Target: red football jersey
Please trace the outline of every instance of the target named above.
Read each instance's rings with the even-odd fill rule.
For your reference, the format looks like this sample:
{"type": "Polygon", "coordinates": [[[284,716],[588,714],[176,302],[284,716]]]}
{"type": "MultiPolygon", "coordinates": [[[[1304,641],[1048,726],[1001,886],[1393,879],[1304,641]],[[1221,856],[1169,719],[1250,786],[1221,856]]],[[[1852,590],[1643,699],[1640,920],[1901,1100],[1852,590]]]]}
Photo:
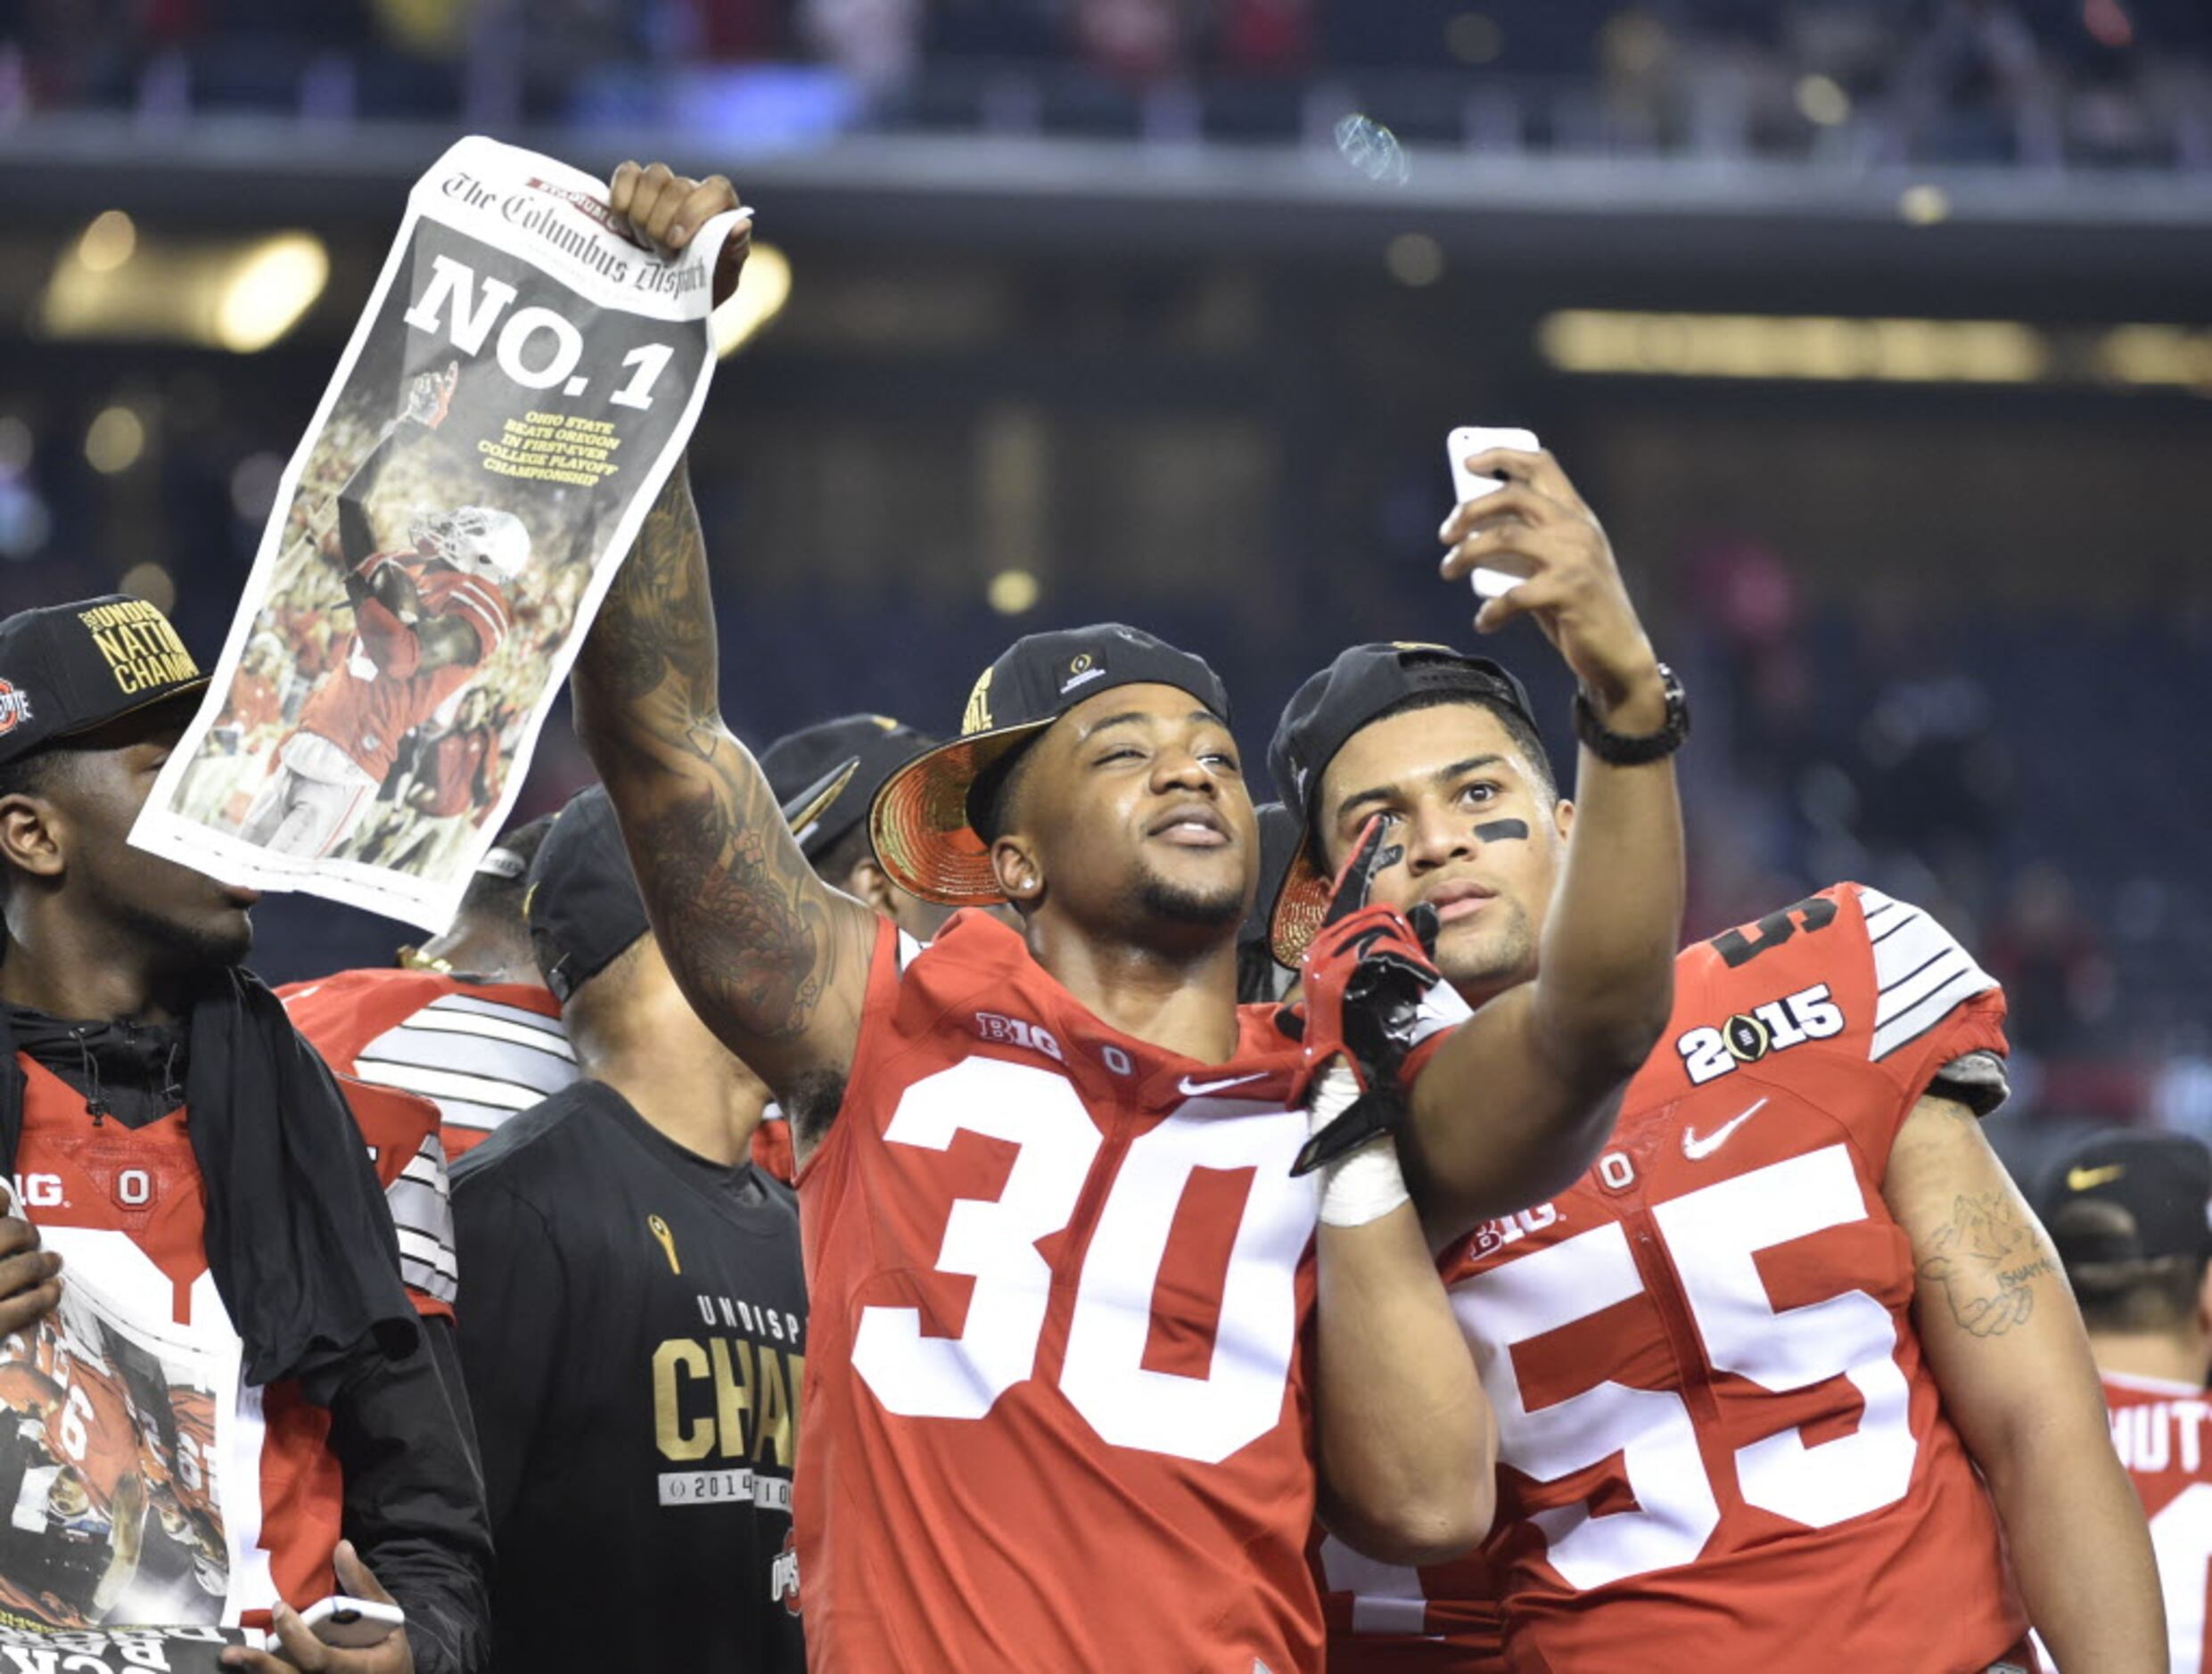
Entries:
{"type": "Polygon", "coordinates": [[[1303,1554],[1315,1500],[1304,1342],[1313,1300],[1314,1187],[1289,1172],[1308,1120],[1287,1102],[1299,1054],[1262,1005],[1245,1008],[1237,1057],[1212,1066],[1163,1052],[1101,1024],[1036,964],[1016,932],[981,915],[962,915],[925,950],[885,926],[873,961],[859,1042],[836,1122],[798,1178],[812,1315],[794,1508],[810,1665],[829,1670],[1198,1670],[1285,1674],[1315,1666],[1322,1649],[1319,1600],[1303,1554]]]}
{"type": "Polygon", "coordinates": [[[2212,1571],[2212,1407],[2204,1387],[2106,1372],[2101,1378],[2117,1449],[2148,1515],[2167,1616],[2171,1674],[2198,1674],[2212,1666],[2212,1639],[2208,1639],[2208,1577],[2212,1571]]]}
{"type": "Polygon", "coordinates": [[[439,1137],[440,1117],[437,1106],[426,1098],[341,1073],[337,1077],[366,1145],[393,1219],[400,1253],[401,1277],[418,1314],[452,1316],[457,1273],[446,1160],[439,1137]]]}
{"type": "Polygon", "coordinates": [[[1328,1647],[1326,1666],[1336,1674],[1501,1674],[1504,1668],[1502,1610],[1496,1601],[1494,1582],[1480,1553],[1450,1563],[1416,1568],[1383,1563],[1360,1555],[1334,1536],[1318,1533],[1312,1555],[1323,1598],[1328,1647]]]}
{"type": "Polygon", "coordinates": [[[429,719],[491,659],[508,630],[510,604],[496,583],[443,566],[432,567],[412,554],[378,554],[364,562],[360,572],[366,578],[389,564],[400,565],[414,581],[425,614],[459,614],[474,628],[481,650],[476,661],[404,674],[385,669],[358,631],[347,652],[308,698],[298,727],[340,747],[370,778],[380,783],[391,773],[402,736],[429,719]]]}
{"type": "Polygon", "coordinates": [[[559,1004],[542,985],[478,983],[437,972],[386,967],[346,972],[277,989],[296,1027],[339,1071],[428,1097],[440,1111],[440,1137],[447,1161],[457,1161],[508,1119],[567,1087],[578,1074],[562,1025],[559,1004]]]}
{"type": "MultiPolygon", "coordinates": [[[[1797,1666],[1810,1645],[1834,1668],[1976,1670],[2019,1653],[2027,1622],[2004,1561],[1994,1513],[1925,1366],[1913,1323],[1914,1262],[1880,1193],[1889,1149],[1906,1116],[1943,1064],[1974,1050],[2003,1051],[2002,992],[1927,914],[1859,885],[1841,885],[1681,956],[1674,1015],[1662,1046],[1628,1089],[1612,1141],[1591,1170],[1559,1198],[1480,1228],[1453,1251],[1452,1292],[1501,1427],[1500,1512],[1492,1543],[1456,1585],[1433,1570],[1402,1591],[1475,1601],[1492,1584],[1504,1601],[1507,1666],[1525,1671],[1621,1668],[1722,1674],[1797,1666]]],[[[1353,1642],[1336,1668],[1367,1669],[1353,1642]]]]}

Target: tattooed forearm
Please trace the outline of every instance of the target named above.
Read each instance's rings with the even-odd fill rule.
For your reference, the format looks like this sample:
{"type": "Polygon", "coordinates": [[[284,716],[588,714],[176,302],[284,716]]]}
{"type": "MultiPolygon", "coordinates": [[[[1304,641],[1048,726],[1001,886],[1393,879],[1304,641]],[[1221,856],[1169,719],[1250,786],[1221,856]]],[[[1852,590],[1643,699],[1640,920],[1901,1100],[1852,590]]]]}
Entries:
{"type": "MultiPolygon", "coordinates": [[[[668,907],[654,919],[664,925],[663,948],[703,1013],[725,1017],[747,1036],[764,1040],[791,1039],[802,1033],[835,977],[838,943],[810,869],[792,843],[770,840],[780,825],[780,811],[749,761],[706,794],[686,797],[645,822],[636,846],[652,856],[653,894],[668,907]]],[[[730,766],[731,746],[720,752],[720,765],[730,766]]]]}
{"type": "Polygon", "coordinates": [[[684,470],[678,468],[654,505],[575,666],[577,728],[613,799],[662,949],[698,1013],[775,1087],[799,1072],[841,1066],[857,1027],[873,917],[821,883],[787,833],[777,800],[755,762],[721,723],[717,699],[717,644],[702,537],[684,470]],[[841,950],[841,928],[856,945],[841,950]]]}
{"type": "Polygon", "coordinates": [[[2035,1309],[2037,1280],[2058,1271],[2032,1221],[2022,1217],[2008,1194],[1994,1192],[1956,1197],[1950,1219],[1937,1232],[1933,1253],[1918,1266],[1918,1275],[1926,1284],[1940,1285],[1956,1324],[1978,1337],[1999,1336],[2029,1320],[2035,1309]]]}
{"type": "Polygon", "coordinates": [[[613,706],[631,710],[631,718],[673,733],[668,742],[696,749],[695,726],[716,714],[717,644],[703,540],[685,467],[679,463],[658,496],[600,611],[577,664],[578,686],[589,707],[613,706]],[[658,695],[665,717],[657,721],[639,709],[640,701],[658,695]]]}

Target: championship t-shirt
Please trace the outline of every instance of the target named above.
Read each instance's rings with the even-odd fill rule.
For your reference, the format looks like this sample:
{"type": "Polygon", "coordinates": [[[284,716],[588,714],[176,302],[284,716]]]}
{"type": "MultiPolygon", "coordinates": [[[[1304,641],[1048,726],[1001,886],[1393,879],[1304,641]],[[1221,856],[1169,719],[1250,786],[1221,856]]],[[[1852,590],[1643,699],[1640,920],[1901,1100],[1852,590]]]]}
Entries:
{"type": "Polygon", "coordinates": [[[652,1127],[613,1088],[586,1079],[511,1122],[454,1169],[454,1201],[468,1292],[461,1350],[483,1459],[499,1563],[494,1590],[495,1669],[798,1670],[804,1665],[790,1506],[806,1348],[807,1309],[794,1197],[749,1164],[724,1168],[681,1148],[652,1127]]]}

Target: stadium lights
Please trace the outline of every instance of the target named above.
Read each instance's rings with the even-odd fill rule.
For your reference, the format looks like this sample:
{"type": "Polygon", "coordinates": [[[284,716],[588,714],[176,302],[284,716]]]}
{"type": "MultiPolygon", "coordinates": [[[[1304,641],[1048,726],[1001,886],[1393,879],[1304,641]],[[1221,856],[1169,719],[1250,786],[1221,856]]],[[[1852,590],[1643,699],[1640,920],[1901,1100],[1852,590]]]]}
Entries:
{"type": "Polygon", "coordinates": [[[171,341],[247,354],[269,347],[292,329],[322,292],[330,271],[323,242],[306,232],[285,232],[238,241],[167,242],[148,238],[122,211],[109,210],[98,217],[62,251],[32,316],[34,326],[49,338],[171,341]]]}
{"type": "Polygon", "coordinates": [[[244,255],[223,283],[212,328],[218,346],[238,353],[254,353],[284,337],[321,292],[328,278],[328,257],[319,240],[305,233],[288,233],[266,239],[244,255]]]}
{"type": "Polygon", "coordinates": [[[711,316],[717,357],[726,357],[761,331],[780,312],[790,294],[792,277],[789,261],[778,247],[755,240],[742,272],[736,292],[711,316]]]}
{"type": "Polygon", "coordinates": [[[2038,326],[2018,321],[1731,315],[1570,308],[1544,316],[1535,330],[1537,349],[1550,366],[1564,373],[1684,378],[1986,385],[2042,383],[2185,390],[2212,394],[2212,328],[2144,323],[2038,326]]]}
{"type": "Polygon", "coordinates": [[[1032,572],[1017,569],[1001,571],[991,579],[986,589],[987,601],[993,611],[1005,615],[1021,615],[1035,606],[1040,595],[1040,583],[1032,572]]]}
{"type": "Polygon", "coordinates": [[[2132,385],[2182,387],[2212,392],[2212,331],[2158,324],[2123,324],[2106,331],[2098,349],[2098,368],[2105,379],[2132,385]]]}
{"type": "Polygon", "coordinates": [[[1693,314],[1575,309],[1548,314],[1537,326],[1538,347],[1550,365],[1563,372],[1710,378],[2026,384],[2043,378],[2050,364],[2050,347],[2040,332],[2020,322],[1693,314]]]}
{"type": "Polygon", "coordinates": [[[144,422],[131,407],[118,403],[100,410],[88,427],[84,449],[86,462],[102,475],[117,475],[130,469],[142,457],[146,439],[144,422]]]}

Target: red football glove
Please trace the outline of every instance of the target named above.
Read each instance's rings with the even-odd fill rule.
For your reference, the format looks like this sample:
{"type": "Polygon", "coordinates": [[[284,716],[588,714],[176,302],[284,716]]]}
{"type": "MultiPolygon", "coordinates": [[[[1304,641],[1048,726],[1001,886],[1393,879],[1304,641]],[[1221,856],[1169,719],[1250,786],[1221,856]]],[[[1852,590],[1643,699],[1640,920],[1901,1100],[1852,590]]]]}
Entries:
{"type": "Polygon", "coordinates": [[[1375,877],[1403,858],[1403,847],[1386,843],[1385,821],[1378,816],[1370,820],[1338,875],[1328,915],[1301,961],[1303,1061],[1309,1086],[1338,1057],[1346,1062],[1362,1092],[1348,1110],[1312,1138],[1295,1161],[1294,1175],[1310,1171],[1396,1128],[1403,1117],[1405,1068],[1414,1050],[1438,1029],[1436,999],[1452,995],[1432,957],[1437,923],[1433,908],[1418,905],[1410,916],[1368,900],[1375,877]]]}

